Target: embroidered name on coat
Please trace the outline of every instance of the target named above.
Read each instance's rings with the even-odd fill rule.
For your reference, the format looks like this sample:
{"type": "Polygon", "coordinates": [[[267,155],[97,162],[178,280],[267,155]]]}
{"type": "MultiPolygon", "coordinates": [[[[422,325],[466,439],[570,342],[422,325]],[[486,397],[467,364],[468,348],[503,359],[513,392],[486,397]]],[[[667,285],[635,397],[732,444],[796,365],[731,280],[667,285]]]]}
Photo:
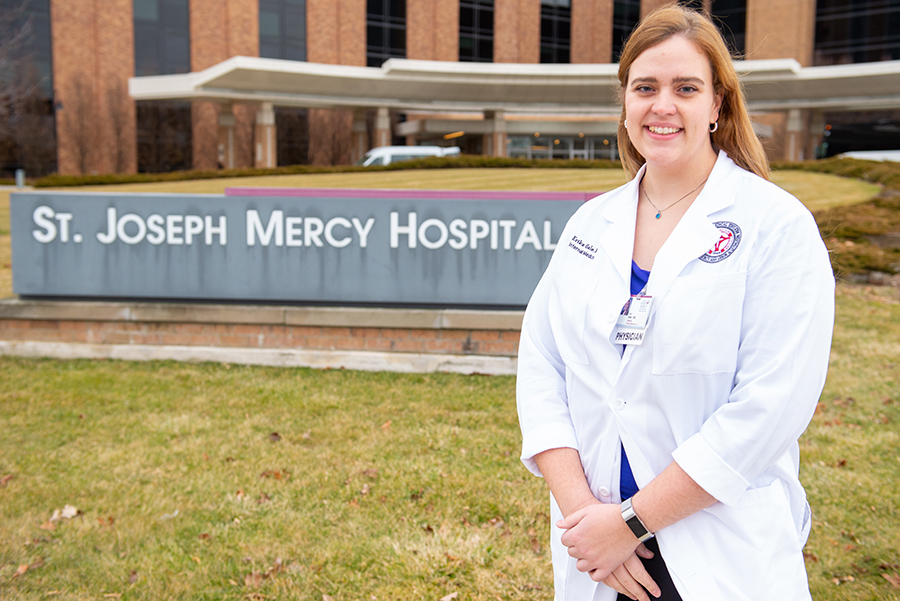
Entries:
{"type": "Polygon", "coordinates": [[[573,235],[568,244],[568,246],[589,259],[594,259],[597,251],[597,247],[585,242],[581,239],[574,235],[573,235]]]}

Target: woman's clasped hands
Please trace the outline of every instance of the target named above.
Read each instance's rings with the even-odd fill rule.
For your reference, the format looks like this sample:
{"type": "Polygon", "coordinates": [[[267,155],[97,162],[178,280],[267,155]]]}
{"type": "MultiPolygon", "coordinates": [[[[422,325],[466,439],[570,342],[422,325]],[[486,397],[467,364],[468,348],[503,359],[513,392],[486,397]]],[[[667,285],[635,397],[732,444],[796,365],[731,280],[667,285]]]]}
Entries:
{"type": "Polygon", "coordinates": [[[601,582],[634,600],[649,601],[648,592],[655,597],[659,597],[660,591],[656,583],[647,572],[639,557],[650,559],[654,554],[637,540],[623,519],[620,505],[596,503],[582,508],[557,522],[557,526],[565,531],[560,540],[568,549],[568,554],[577,560],[576,567],[579,571],[588,572],[593,580],[601,582]]]}

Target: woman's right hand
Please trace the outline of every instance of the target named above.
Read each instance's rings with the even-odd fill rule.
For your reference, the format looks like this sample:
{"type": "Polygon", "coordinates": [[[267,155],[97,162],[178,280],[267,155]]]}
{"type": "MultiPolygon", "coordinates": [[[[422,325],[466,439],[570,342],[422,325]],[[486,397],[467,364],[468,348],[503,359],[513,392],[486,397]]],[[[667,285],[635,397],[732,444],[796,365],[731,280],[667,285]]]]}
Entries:
{"type": "MultiPolygon", "coordinates": [[[[593,494],[588,486],[579,455],[575,449],[567,448],[559,448],[545,451],[535,456],[535,460],[562,512],[566,518],[590,506],[603,504],[593,494]]],[[[645,570],[638,556],[648,559],[653,557],[653,553],[640,543],[634,551],[627,555],[624,562],[601,579],[597,579],[594,572],[590,572],[591,578],[603,583],[633,599],[650,600],[643,586],[657,598],[660,593],[657,585],[645,570]]],[[[616,511],[618,522],[622,522],[619,511],[616,511]]]]}
{"type": "Polygon", "coordinates": [[[661,593],[658,586],[643,566],[640,557],[650,559],[655,555],[641,543],[634,554],[608,576],[600,582],[632,599],[640,601],[650,601],[647,591],[655,597],[659,597],[661,593]]]}

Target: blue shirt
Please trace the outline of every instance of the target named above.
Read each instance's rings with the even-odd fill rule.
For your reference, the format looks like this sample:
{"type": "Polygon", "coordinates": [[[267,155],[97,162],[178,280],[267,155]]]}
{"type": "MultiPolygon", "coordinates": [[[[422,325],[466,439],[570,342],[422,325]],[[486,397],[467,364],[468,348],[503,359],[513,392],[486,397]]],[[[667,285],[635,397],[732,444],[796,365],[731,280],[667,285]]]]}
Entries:
{"type": "MultiPolygon", "coordinates": [[[[631,497],[639,491],[625,451],[622,445],[621,456],[620,479],[620,494],[623,501],[631,497]]],[[[650,272],[642,269],[632,260],[632,271],[630,287],[632,296],[640,293],[646,285],[649,278],[650,272]]]]}

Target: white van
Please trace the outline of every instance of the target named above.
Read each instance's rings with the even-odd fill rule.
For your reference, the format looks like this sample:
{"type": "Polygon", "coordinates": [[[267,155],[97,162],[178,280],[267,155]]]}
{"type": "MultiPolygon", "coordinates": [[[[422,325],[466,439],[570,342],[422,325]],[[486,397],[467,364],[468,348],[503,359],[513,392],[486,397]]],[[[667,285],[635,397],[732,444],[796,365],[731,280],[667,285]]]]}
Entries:
{"type": "Polygon", "coordinates": [[[388,165],[394,162],[430,157],[455,156],[460,155],[460,147],[420,146],[385,146],[371,149],[354,165],[361,166],[388,165]]]}

